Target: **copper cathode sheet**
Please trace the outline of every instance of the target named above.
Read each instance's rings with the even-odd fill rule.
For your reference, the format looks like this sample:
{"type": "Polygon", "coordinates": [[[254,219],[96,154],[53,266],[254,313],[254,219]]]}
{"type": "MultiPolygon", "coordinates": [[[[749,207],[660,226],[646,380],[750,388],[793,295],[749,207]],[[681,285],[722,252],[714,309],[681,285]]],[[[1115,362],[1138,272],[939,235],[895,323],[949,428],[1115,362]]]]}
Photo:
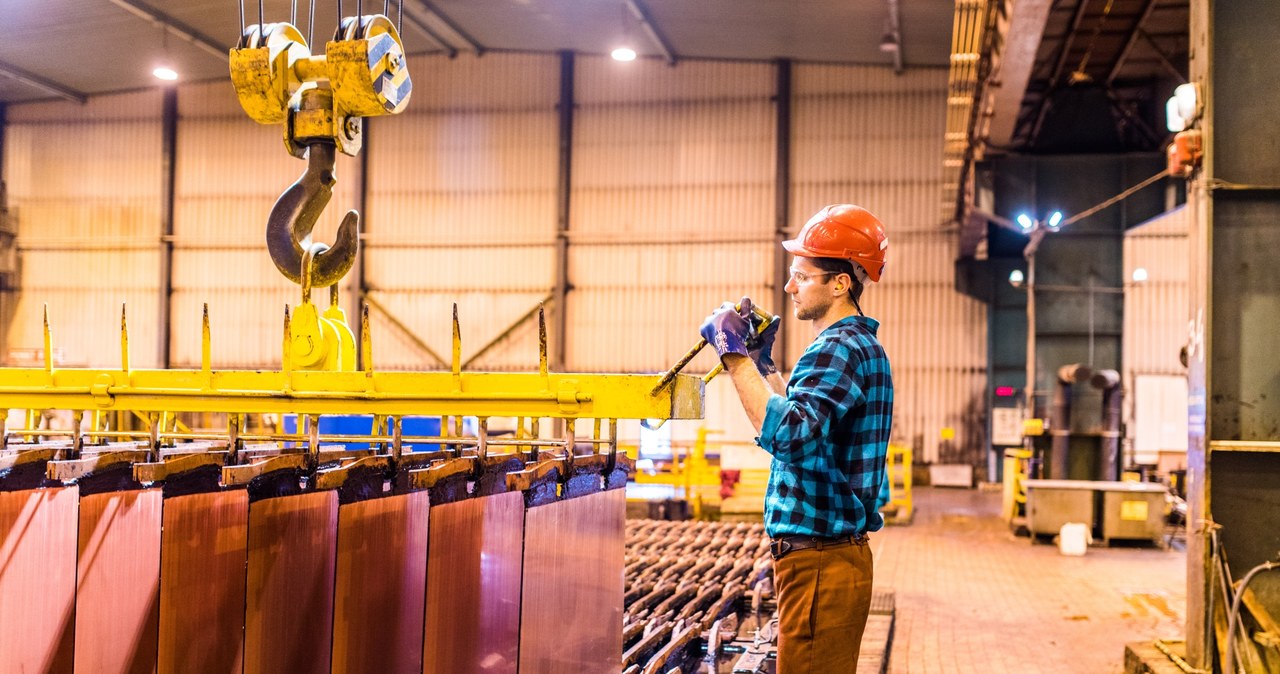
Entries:
{"type": "Polygon", "coordinates": [[[338,509],[338,495],[333,490],[299,495],[265,499],[252,503],[249,509],[248,563],[246,587],[245,673],[328,674],[330,667],[338,509]]]}
{"type": "Polygon", "coordinates": [[[429,511],[427,492],[422,491],[340,505],[334,619],[333,672],[344,673],[421,671],[422,667],[429,511]]]}
{"type": "Polygon", "coordinates": [[[521,599],[520,674],[554,674],[562,672],[599,673],[618,672],[622,658],[622,619],[624,588],[625,491],[617,489],[532,507],[526,510],[523,591],[521,599]]]}
{"type": "Polygon", "coordinates": [[[459,672],[515,673],[517,668],[522,545],[524,508],[521,492],[511,492],[459,501],[431,507],[429,540],[424,657],[424,672],[431,674],[455,674],[459,672]]]}
{"type": "Polygon", "coordinates": [[[0,492],[0,598],[0,671],[63,673],[71,672],[74,643],[74,614],[78,520],[78,487],[0,492]]]}
{"type": "Polygon", "coordinates": [[[164,503],[161,548],[160,602],[158,671],[162,674],[238,674],[243,668],[245,597],[249,502],[246,490],[229,490],[167,498],[164,503]]]}
{"type": "Polygon", "coordinates": [[[75,608],[75,671],[87,673],[147,673],[155,671],[158,642],[158,593],[160,568],[162,492],[156,489],[107,492],[80,497],[76,603],[75,608]]]}

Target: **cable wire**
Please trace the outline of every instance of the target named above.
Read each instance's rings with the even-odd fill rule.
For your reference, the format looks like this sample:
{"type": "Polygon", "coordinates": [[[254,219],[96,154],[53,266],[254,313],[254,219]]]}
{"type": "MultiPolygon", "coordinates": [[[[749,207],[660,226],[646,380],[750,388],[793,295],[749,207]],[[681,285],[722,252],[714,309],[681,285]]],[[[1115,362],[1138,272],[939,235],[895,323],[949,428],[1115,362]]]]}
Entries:
{"type": "Polygon", "coordinates": [[[1234,644],[1235,631],[1238,624],[1239,611],[1244,593],[1254,576],[1259,573],[1280,567],[1280,562],[1274,561],[1266,561],[1251,569],[1243,578],[1232,602],[1228,623],[1226,642],[1226,657],[1224,665],[1224,674],[1236,674],[1234,644]]]}
{"type": "Polygon", "coordinates": [[[1063,221],[1058,228],[1063,228],[1090,216],[1112,205],[1121,201],[1158,180],[1168,175],[1168,170],[1165,169],[1136,185],[1107,200],[1096,205],[1063,221]]]}

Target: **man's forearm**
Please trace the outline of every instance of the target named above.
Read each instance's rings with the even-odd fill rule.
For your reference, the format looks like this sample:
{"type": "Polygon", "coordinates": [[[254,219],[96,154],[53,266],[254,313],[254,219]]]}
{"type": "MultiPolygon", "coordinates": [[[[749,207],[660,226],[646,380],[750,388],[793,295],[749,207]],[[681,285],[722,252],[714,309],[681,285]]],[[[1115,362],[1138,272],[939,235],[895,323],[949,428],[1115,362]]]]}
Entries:
{"type": "Polygon", "coordinates": [[[774,372],[764,377],[765,380],[772,392],[784,396],[786,395],[786,383],[779,372],[774,372]]]}
{"type": "MultiPolygon", "coordinates": [[[[761,430],[766,413],[769,398],[773,395],[772,384],[762,377],[751,360],[745,356],[730,353],[724,356],[722,360],[733,381],[742,404],[757,433],[761,430]]],[[[781,377],[775,373],[771,377],[781,382],[781,377]]]]}

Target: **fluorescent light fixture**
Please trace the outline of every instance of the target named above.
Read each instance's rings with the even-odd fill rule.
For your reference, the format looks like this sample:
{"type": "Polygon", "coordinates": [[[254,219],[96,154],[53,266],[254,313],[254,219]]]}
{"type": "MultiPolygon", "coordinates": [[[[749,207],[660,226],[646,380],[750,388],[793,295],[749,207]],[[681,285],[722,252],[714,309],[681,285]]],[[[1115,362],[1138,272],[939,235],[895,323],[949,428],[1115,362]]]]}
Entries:
{"type": "Polygon", "coordinates": [[[622,46],[624,47],[618,47],[612,50],[611,56],[615,61],[625,62],[633,61],[637,58],[637,54],[633,48],[622,46]]]}
{"type": "Polygon", "coordinates": [[[152,74],[158,79],[166,81],[173,81],[178,79],[178,73],[170,67],[164,65],[154,67],[152,74]]]}
{"type": "Polygon", "coordinates": [[[1034,227],[1034,223],[1028,215],[1024,213],[1017,215],[1016,222],[1025,230],[1030,231],[1034,227]]]}
{"type": "Polygon", "coordinates": [[[1178,109],[1178,102],[1176,96],[1169,98],[1166,103],[1166,128],[1171,132],[1175,133],[1180,132],[1186,129],[1186,122],[1181,116],[1178,109]]]}
{"type": "Polygon", "coordinates": [[[1174,97],[1177,101],[1179,115],[1186,123],[1196,118],[1197,114],[1197,94],[1195,85],[1192,83],[1186,83],[1175,88],[1174,93],[1174,97]]]}
{"type": "Polygon", "coordinates": [[[1008,279],[1010,284],[1015,287],[1021,287],[1025,279],[1023,271],[1019,269],[1013,269],[1009,275],[1008,279]]]}
{"type": "Polygon", "coordinates": [[[1145,282],[1148,278],[1148,273],[1146,269],[1142,267],[1139,267],[1134,269],[1131,275],[1132,282],[1138,283],[1145,282]]]}

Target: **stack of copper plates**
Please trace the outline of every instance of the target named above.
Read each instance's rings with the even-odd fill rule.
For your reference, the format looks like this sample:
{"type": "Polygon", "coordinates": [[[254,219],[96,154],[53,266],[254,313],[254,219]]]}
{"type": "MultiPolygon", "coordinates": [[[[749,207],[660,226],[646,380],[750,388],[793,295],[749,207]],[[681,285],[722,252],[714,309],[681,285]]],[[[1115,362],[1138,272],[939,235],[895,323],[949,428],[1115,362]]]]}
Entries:
{"type": "Polygon", "coordinates": [[[229,452],[226,447],[189,447],[157,453],[142,445],[78,446],[30,443],[0,449],[0,671],[81,672],[616,672],[622,659],[624,492],[629,460],[595,453],[480,454],[455,448],[395,457],[339,451],[304,454],[278,448],[229,452]]]}

